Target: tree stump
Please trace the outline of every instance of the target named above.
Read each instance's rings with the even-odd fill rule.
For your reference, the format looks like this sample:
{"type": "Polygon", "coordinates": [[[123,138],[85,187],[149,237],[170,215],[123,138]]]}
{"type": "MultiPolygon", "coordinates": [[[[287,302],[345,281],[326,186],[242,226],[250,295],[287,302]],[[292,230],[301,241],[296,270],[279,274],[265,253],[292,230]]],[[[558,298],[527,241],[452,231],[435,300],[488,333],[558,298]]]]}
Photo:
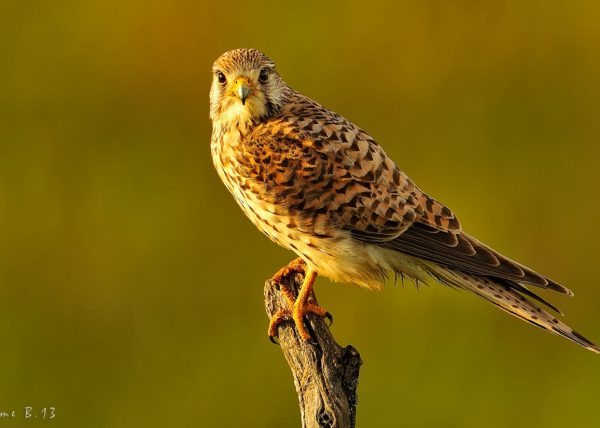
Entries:
{"type": "MultiPolygon", "coordinates": [[[[351,346],[342,347],[337,344],[324,320],[311,313],[305,321],[314,343],[303,341],[291,322],[283,322],[278,329],[280,347],[292,372],[299,401],[303,428],[354,428],[355,424],[359,370],[362,363],[359,353],[351,346]]],[[[267,280],[264,290],[266,312],[270,319],[278,309],[287,307],[287,303],[278,285],[267,280]]],[[[303,275],[296,273],[284,279],[296,296],[303,280],[303,275]]],[[[317,304],[313,294],[312,299],[317,304]]]]}

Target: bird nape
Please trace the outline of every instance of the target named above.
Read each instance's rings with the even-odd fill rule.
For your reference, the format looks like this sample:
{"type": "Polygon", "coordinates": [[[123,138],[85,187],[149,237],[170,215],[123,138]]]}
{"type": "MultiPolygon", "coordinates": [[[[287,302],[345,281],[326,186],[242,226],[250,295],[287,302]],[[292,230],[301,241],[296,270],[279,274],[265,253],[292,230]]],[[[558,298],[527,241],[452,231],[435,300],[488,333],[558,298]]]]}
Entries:
{"type": "Polygon", "coordinates": [[[222,54],[213,65],[213,78],[210,94],[210,116],[213,126],[211,142],[212,158],[218,174],[241,208],[259,230],[276,243],[296,253],[299,258],[275,274],[275,281],[292,272],[304,272],[305,279],[297,300],[284,288],[290,308],[274,315],[269,327],[269,337],[275,337],[281,321],[292,320],[305,341],[311,338],[303,323],[305,314],[329,315],[324,309],[311,303],[312,286],[317,275],[371,289],[379,289],[390,271],[422,282],[432,277],[443,284],[470,291],[523,320],[568,339],[596,353],[600,353],[598,347],[530,300],[534,300],[558,312],[555,307],[531,291],[528,287],[536,287],[573,295],[567,288],[502,255],[463,232],[461,224],[452,211],[420,190],[413,182],[387,155],[371,136],[349,121],[289,87],[279,75],[273,62],[259,51],[252,49],[237,49],[222,54]]]}

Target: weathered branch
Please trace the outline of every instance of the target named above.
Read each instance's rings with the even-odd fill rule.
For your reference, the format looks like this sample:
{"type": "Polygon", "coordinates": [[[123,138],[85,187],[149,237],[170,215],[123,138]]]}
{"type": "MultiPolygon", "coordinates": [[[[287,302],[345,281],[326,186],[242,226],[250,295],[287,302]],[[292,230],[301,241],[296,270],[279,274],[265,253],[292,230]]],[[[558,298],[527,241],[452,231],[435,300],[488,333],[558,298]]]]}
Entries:
{"type": "MultiPolygon", "coordinates": [[[[311,313],[308,317],[307,327],[316,343],[307,343],[303,341],[291,323],[282,323],[279,328],[279,343],[292,372],[301,410],[302,426],[306,428],[351,428],[355,427],[357,396],[356,392],[360,367],[362,363],[359,353],[351,345],[343,348],[336,343],[324,320],[311,313]]],[[[269,280],[264,287],[266,313],[270,318],[278,309],[287,307],[287,303],[278,287],[269,280]]],[[[296,295],[303,279],[302,274],[296,274],[284,279],[296,295]]]]}

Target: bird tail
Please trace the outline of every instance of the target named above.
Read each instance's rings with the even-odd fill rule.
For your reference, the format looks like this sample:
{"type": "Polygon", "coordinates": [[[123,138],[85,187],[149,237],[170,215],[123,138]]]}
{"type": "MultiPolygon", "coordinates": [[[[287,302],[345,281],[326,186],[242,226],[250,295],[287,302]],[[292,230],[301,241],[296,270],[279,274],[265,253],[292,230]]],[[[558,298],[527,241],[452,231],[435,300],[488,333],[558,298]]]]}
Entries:
{"type": "Polygon", "coordinates": [[[558,309],[519,283],[486,276],[476,275],[442,266],[434,263],[427,263],[426,270],[439,281],[452,287],[468,290],[480,296],[507,312],[525,321],[543,329],[572,341],[593,352],[600,354],[600,348],[530,300],[524,296],[528,296],[540,302],[552,309],[560,313],[558,309]]]}

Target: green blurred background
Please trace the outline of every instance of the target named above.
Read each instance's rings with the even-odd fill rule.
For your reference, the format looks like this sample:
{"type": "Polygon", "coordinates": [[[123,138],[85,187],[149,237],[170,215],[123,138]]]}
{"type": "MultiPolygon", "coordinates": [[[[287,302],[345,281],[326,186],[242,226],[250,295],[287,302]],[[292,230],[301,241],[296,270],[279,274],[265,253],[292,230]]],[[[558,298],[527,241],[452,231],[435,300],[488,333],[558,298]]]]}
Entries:
{"type": "MultiPolygon", "coordinates": [[[[243,216],[213,170],[209,147],[208,94],[211,62],[226,49],[252,46],[269,54],[288,84],[351,119],[372,134],[420,187],[455,210],[469,233],[574,289],[577,297],[550,296],[567,314],[567,322],[592,339],[600,342],[600,287],[597,279],[600,202],[600,5],[593,1],[406,2],[355,1],[322,3],[155,1],[2,1],[0,8],[0,410],[56,406],[55,427],[299,427],[297,402],[291,376],[278,348],[267,341],[262,295],[263,281],[294,256],[265,239],[243,216]]],[[[596,426],[600,417],[600,357],[512,318],[474,297],[436,285],[415,290],[409,283],[376,294],[319,279],[318,300],[335,315],[334,333],[341,343],[356,345],[364,360],[359,387],[358,427],[573,427],[596,426]]],[[[33,426],[41,422],[0,419],[1,426],[33,426]]]]}

